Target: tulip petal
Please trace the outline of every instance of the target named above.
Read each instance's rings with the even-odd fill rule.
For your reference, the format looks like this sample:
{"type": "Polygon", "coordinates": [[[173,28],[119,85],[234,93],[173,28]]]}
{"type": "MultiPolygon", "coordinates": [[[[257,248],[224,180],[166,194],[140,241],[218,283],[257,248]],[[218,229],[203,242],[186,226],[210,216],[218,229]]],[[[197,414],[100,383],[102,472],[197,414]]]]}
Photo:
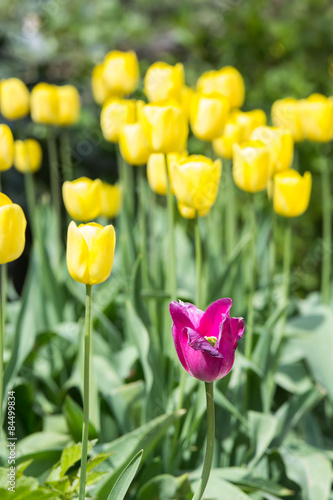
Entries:
{"type": "Polygon", "coordinates": [[[229,315],[229,311],[232,305],[232,299],[228,298],[224,298],[216,301],[207,308],[200,321],[200,325],[198,329],[202,336],[212,336],[219,337],[219,333],[220,325],[222,321],[222,315],[224,314],[229,315]]]}
{"type": "Polygon", "coordinates": [[[223,358],[222,354],[205,339],[201,334],[190,328],[185,328],[185,332],[188,336],[188,345],[195,350],[203,352],[213,357],[223,358]]]}
{"type": "Polygon", "coordinates": [[[200,320],[204,313],[194,305],[190,303],[185,303],[181,301],[172,301],[169,307],[172,320],[178,330],[182,331],[183,327],[189,327],[195,329],[199,326],[200,320]]]}
{"type": "Polygon", "coordinates": [[[237,347],[237,343],[239,339],[240,340],[243,334],[245,329],[245,325],[243,319],[244,318],[230,318],[231,328],[234,340],[233,345],[234,351],[237,347]]]}
{"type": "Polygon", "coordinates": [[[88,284],[89,282],[89,271],[88,267],[89,251],[88,246],[80,231],[72,220],[68,228],[67,245],[67,256],[66,254],[67,265],[69,273],[73,279],[81,283],[88,284]]]}
{"type": "Polygon", "coordinates": [[[110,275],[112,269],[115,247],[115,241],[116,239],[114,227],[111,225],[107,225],[93,238],[89,254],[89,284],[95,284],[104,282],[110,275]]]}
{"type": "Polygon", "coordinates": [[[233,365],[234,361],[234,337],[233,332],[231,326],[231,318],[227,315],[222,315],[222,321],[220,325],[220,332],[216,347],[222,355],[224,359],[224,365],[223,376],[229,373],[233,365]]]}

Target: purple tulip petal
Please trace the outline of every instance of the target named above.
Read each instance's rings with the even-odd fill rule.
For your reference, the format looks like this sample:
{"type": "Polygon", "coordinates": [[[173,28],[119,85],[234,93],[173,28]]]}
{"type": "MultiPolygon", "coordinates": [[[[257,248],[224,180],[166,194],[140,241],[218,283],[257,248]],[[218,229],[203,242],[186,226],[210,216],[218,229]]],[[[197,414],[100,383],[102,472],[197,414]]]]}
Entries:
{"type": "Polygon", "coordinates": [[[188,337],[188,344],[192,349],[201,351],[208,354],[213,357],[223,358],[222,354],[214,347],[203,337],[197,332],[190,328],[185,328],[185,332],[187,333],[188,337]]]}
{"type": "Polygon", "coordinates": [[[177,330],[175,324],[173,324],[172,327],[172,334],[177,354],[180,361],[182,365],[190,375],[191,373],[188,368],[183,352],[181,342],[181,335],[178,334],[179,330],[177,330]]]}
{"type": "Polygon", "coordinates": [[[200,324],[198,329],[202,336],[216,336],[218,339],[219,333],[219,329],[222,319],[222,314],[226,314],[229,315],[229,311],[232,305],[232,299],[228,298],[223,298],[225,299],[220,299],[211,304],[204,313],[201,319],[200,324]]]}
{"type": "Polygon", "coordinates": [[[218,350],[222,355],[224,360],[223,369],[223,375],[221,376],[226,376],[230,371],[233,365],[235,356],[234,341],[235,341],[231,325],[231,318],[226,314],[222,314],[222,321],[220,327],[220,332],[216,346],[218,350]]]}
{"type": "Polygon", "coordinates": [[[231,323],[231,328],[234,340],[233,345],[234,350],[236,350],[237,346],[238,340],[240,340],[243,334],[245,329],[245,325],[243,319],[244,318],[232,318],[230,319],[231,323]]]}

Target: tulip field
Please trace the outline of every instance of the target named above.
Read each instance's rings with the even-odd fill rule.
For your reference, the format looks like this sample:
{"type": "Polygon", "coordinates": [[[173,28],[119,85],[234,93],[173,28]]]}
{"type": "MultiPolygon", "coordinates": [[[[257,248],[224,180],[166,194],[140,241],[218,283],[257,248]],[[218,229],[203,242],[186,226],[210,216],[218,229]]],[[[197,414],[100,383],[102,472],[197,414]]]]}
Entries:
{"type": "MultiPolygon", "coordinates": [[[[333,500],[333,271],[332,267],[333,153],[333,49],[327,41],[330,29],[310,0],[281,14],[279,6],[255,0],[252,7],[241,2],[186,2],[181,6],[161,4],[159,14],[148,0],[144,7],[135,2],[97,2],[94,7],[54,0],[27,8],[13,0],[0,24],[0,54],[6,54],[0,68],[0,500],[280,500],[333,500]],[[298,63],[312,58],[313,66],[306,75],[298,63]],[[326,59],[319,54],[324,45],[332,50],[326,59]],[[314,19],[312,37],[307,36],[310,19],[314,19]],[[255,38],[268,41],[260,50],[255,38]],[[292,22],[295,38],[287,29],[292,22]],[[204,36],[206,22],[212,30],[204,36]]],[[[327,6],[326,19],[333,19],[333,10],[327,6]]]]}

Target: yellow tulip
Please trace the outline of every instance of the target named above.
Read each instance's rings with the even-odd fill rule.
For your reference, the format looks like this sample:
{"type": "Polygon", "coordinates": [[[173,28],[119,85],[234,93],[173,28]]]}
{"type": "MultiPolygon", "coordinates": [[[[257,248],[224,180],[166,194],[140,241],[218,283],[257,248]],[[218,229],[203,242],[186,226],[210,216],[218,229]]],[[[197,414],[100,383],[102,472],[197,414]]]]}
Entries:
{"type": "Polygon", "coordinates": [[[212,144],[215,154],[223,158],[230,159],[233,157],[233,144],[239,144],[242,140],[242,129],[240,125],[231,121],[228,121],[225,126],[223,133],[223,135],[213,140],[212,144]]]}
{"type": "Polygon", "coordinates": [[[320,94],[313,94],[306,99],[301,100],[299,104],[299,114],[302,128],[305,139],[316,142],[327,142],[333,139],[333,98],[328,98],[320,94]]]}
{"type": "Polygon", "coordinates": [[[178,201],[177,206],[179,211],[182,217],[188,219],[194,219],[197,213],[199,217],[203,217],[206,216],[210,212],[210,208],[208,209],[201,210],[197,211],[179,202],[178,201]]]}
{"type": "Polygon", "coordinates": [[[110,275],[112,269],[116,238],[114,228],[111,224],[104,227],[96,223],[82,224],[77,227],[73,220],[69,225],[67,239],[67,250],[66,254],[67,266],[70,275],[74,280],[87,285],[92,285],[104,282],[110,275]]]}
{"type": "Polygon", "coordinates": [[[185,85],[184,85],[181,92],[180,99],[180,105],[187,119],[189,119],[190,113],[191,102],[192,96],[194,93],[193,89],[185,85]]]}
{"type": "Polygon", "coordinates": [[[122,191],[121,186],[117,184],[113,185],[102,181],[102,187],[101,208],[100,215],[105,216],[111,219],[112,218],[116,217],[119,213],[121,209],[122,205],[122,191]]]}
{"type": "Polygon", "coordinates": [[[217,93],[227,98],[231,108],[239,108],[243,105],[245,96],[245,87],[243,78],[239,71],[235,68],[230,66],[226,66],[218,71],[210,71],[203,73],[197,82],[197,91],[204,94],[208,95],[217,93]]]}
{"type": "Polygon", "coordinates": [[[54,125],[57,123],[59,105],[58,101],[58,97],[57,93],[56,86],[50,84],[44,83],[39,83],[32,89],[30,102],[31,108],[31,117],[34,122],[39,123],[54,125]]]}
{"type": "Polygon", "coordinates": [[[166,168],[165,157],[167,157],[168,166],[171,192],[174,193],[172,182],[172,176],[170,173],[170,165],[175,161],[179,161],[187,156],[187,152],[182,153],[168,153],[166,156],[162,153],[154,153],[149,156],[147,164],[147,177],[150,188],[156,193],[165,196],[167,195],[167,173],[166,168]]]}
{"type": "Polygon", "coordinates": [[[14,120],[22,118],[28,115],[29,111],[29,100],[30,98],[29,91],[25,84],[20,80],[16,78],[12,78],[5,80],[0,81],[0,107],[2,115],[9,120],[14,120]]]}
{"type": "Polygon", "coordinates": [[[310,172],[305,172],[303,177],[296,171],[292,169],[288,169],[275,175],[273,179],[273,203],[274,211],[278,214],[285,217],[295,217],[303,214],[306,210],[309,204],[311,191],[312,179],[310,172]]]}
{"type": "Polygon", "coordinates": [[[144,78],[144,91],[150,102],[163,101],[163,100],[176,99],[180,101],[182,91],[184,84],[184,68],[182,64],[178,63],[174,66],[168,64],[163,62],[156,62],[149,67],[144,78]]]}
{"type": "Polygon", "coordinates": [[[79,120],[80,112],[80,97],[78,91],[74,86],[70,85],[65,85],[56,87],[57,92],[58,96],[58,115],[56,124],[62,126],[67,126],[75,124],[79,120]]]}
{"type": "Polygon", "coordinates": [[[125,124],[131,124],[136,122],[136,104],[134,100],[127,100],[115,97],[110,97],[105,103],[102,109],[101,116],[101,126],[104,137],[107,141],[114,142],[119,142],[119,135],[122,128],[125,124]]]}
{"type": "Polygon", "coordinates": [[[14,141],[12,133],[10,129],[7,125],[0,124],[0,172],[8,170],[12,166],[14,159],[14,141]]]}
{"type": "Polygon", "coordinates": [[[103,76],[104,70],[104,65],[105,64],[101,63],[96,65],[93,69],[92,74],[92,78],[91,82],[93,98],[97,104],[102,105],[106,100],[108,96],[108,90],[103,76]]]}
{"type": "Polygon", "coordinates": [[[14,165],[16,169],[22,173],[31,172],[33,173],[37,171],[41,168],[42,160],[42,149],[39,142],[34,139],[27,139],[24,141],[19,140],[15,141],[15,154],[14,165]]]}
{"type": "Polygon", "coordinates": [[[142,124],[139,122],[131,124],[127,124],[123,126],[119,134],[119,145],[121,154],[125,160],[129,164],[138,166],[146,164],[149,156],[150,152],[143,130],[142,124]]]}
{"type": "Polygon", "coordinates": [[[68,181],[64,182],[62,190],[64,203],[67,211],[72,218],[82,221],[87,221],[95,219],[101,213],[102,195],[102,183],[100,179],[92,180],[86,177],[82,177],[72,182],[68,181]]]}
{"type": "Polygon", "coordinates": [[[139,115],[139,119],[142,124],[145,136],[149,146],[152,151],[165,153],[174,152],[182,152],[186,147],[188,132],[188,125],[186,117],[182,109],[175,102],[169,101],[160,101],[162,102],[143,105],[138,109],[139,115]]]}
{"type": "Polygon", "coordinates": [[[173,161],[170,167],[172,182],[174,190],[178,203],[192,210],[198,212],[198,215],[207,214],[212,206],[215,202],[219,186],[222,168],[222,164],[220,160],[213,160],[201,155],[192,155],[177,161],[173,161]]]}
{"type": "Polygon", "coordinates": [[[124,96],[132,93],[137,87],[140,75],[138,61],[135,52],[131,51],[126,52],[116,51],[112,51],[106,55],[103,66],[103,78],[107,88],[109,95],[120,96],[124,96]]]}
{"type": "Polygon", "coordinates": [[[247,112],[237,112],[235,117],[236,123],[240,125],[242,129],[242,142],[250,140],[251,135],[254,130],[258,127],[266,125],[267,121],[266,115],[263,110],[259,109],[255,109],[247,112]]]}
{"type": "Polygon", "coordinates": [[[202,140],[209,141],[221,136],[226,122],[230,107],[227,99],[221,95],[215,94],[211,94],[208,96],[203,95],[205,94],[194,93],[191,98],[190,113],[190,122],[192,130],[195,136],[202,140]]]}
{"type": "Polygon", "coordinates": [[[285,128],[289,129],[295,142],[303,141],[303,134],[300,115],[299,111],[300,105],[299,107],[300,101],[294,98],[283,98],[285,99],[278,100],[274,102],[271,111],[272,122],[274,126],[279,127],[285,128]]]}
{"type": "Polygon", "coordinates": [[[260,141],[265,144],[270,153],[271,161],[271,170],[270,175],[272,176],[276,173],[290,168],[293,158],[293,140],[291,132],[287,129],[276,127],[262,126],[255,129],[252,133],[250,139],[256,141],[260,141]]]}
{"type": "Polygon", "coordinates": [[[25,233],[27,222],[23,210],[19,205],[15,204],[4,194],[0,192],[0,264],[7,263],[17,259],[23,252],[25,245],[25,233]]]}
{"type": "Polygon", "coordinates": [[[236,185],[242,190],[253,193],[266,189],[270,176],[270,155],[268,150],[264,144],[260,141],[248,141],[240,145],[236,144],[234,145],[233,162],[233,177],[236,185]]]}

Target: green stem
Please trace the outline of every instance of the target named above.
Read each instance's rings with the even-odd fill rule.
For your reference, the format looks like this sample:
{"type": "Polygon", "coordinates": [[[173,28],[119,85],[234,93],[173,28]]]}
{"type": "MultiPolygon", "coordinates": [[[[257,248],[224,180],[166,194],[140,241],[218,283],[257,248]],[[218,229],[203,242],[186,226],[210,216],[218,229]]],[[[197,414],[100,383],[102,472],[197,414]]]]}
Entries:
{"type": "Polygon", "coordinates": [[[276,256],[276,246],[275,248],[276,242],[276,215],[272,206],[271,213],[271,231],[269,243],[269,284],[268,282],[269,290],[269,306],[272,311],[274,306],[273,303],[274,281],[275,276],[276,256]]]}
{"type": "Polygon", "coordinates": [[[213,390],[213,382],[209,383],[205,383],[206,394],[207,408],[207,441],[205,457],[204,462],[203,469],[200,481],[199,486],[196,492],[193,497],[193,500],[201,500],[205,491],[211,471],[214,451],[215,429],[214,399],[213,390]]]}
{"type": "Polygon", "coordinates": [[[57,254],[58,262],[60,257],[61,239],[61,206],[60,202],[61,198],[60,187],[60,181],[58,160],[57,153],[56,141],[54,131],[50,130],[48,141],[49,165],[50,178],[51,196],[52,203],[54,207],[56,220],[55,218],[57,241],[57,254]]]}
{"type": "MultiPolygon", "coordinates": [[[[177,296],[177,286],[176,265],[175,242],[175,232],[174,228],[175,224],[174,205],[174,201],[173,196],[171,192],[171,185],[170,181],[168,168],[166,168],[167,174],[167,209],[168,213],[169,245],[169,257],[167,260],[167,266],[166,273],[169,277],[169,285],[170,297],[171,301],[176,300],[177,296]]],[[[165,163],[167,166],[167,157],[165,157],[165,163]]]]}
{"type": "Polygon", "coordinates": [[[71,146],[68,129],[64,129],[61,133],[60,138],[60,153],[62,173],[65,181],[73,181],[73,167],[71,153],[71,146]]]}
{"type": "MultiPolygon", "coordinates": [[[[286,226],[284,232],[284,239],[283,262],[283,305],[287,306],[289,298],[290,275],[291,261],[291,253],[292,231],[292,227],[291,220],[286,220],[286,226]]],[[[281,331],[283,332],[285,325],[287,317],[287,312],[285,309],[282,319],[281,331]]]]}
{"type": "Polygon", "coordinates": [[[6,299],[5,290],[5,279],[4,281],[5,274],[5,270],[4,268],[5,264],[1,264],[0,281],[0,339],[0,437],[1,439],[2,431],[3,409],[3,364],[4,342],[4,303],[6,299]]]}
{"type": "Polygon", "coordinates": [[[147,255],[148,251],[147,236],[146,209],[146,191],[145,178],[144,167],[140,165],[139,170],[139,204],[141,229],[142,261],[141,269],[142,271],[142,285],[143,289],[148,289],[149,285],[148,260],[147,255]]]}
{"type": "Polygon", "coordinates": [[[227,188],[225,191],[226,195],[225,214],[226,219],[225,223],[226,225],[226,253],[229,258],[235,247],[236,241],[236,228],[237,224],[236,217],[235,192],[235,188],[232,173],[232,162],[224,160],[224,162],[227,166],[227,188]]]}
{"type": "Polygon", "coordinates": [[[245,339],[245,357],[249,359],[251,357],[253,342],[254,313],[253,301],[255,289],[255,274],[256,261],[255,257],[256,231],[256,221],[254,200],[254,196],[250,194],[249,201],[248,213],[249,219],[249,226],[251,230],[252,235],[250,252],[251,252],[250,256],[251,276],[249,285],[248,304],[247,316],[247,320],[246,324],[247,328],[245,339]]]}
{"type": "Polygon", "coordinates": [[[321,175],[322,207],[323,246],[322,261],[322,271],[321,284],[322,300],[324,304],[328,304],[330,297],[331,269],[331,258],[332,254],[331,250],[332,240],[332,227],[331,204],[330,181],[330,175],[327,158],[322,165],[321,175]]]}
{"type": "Polygon", "coordinates": [[[202,299],[202,256],[201,241],[200,234],[199,217],[196,212],[195,225],[195,241],[196,263],[196,276],[197,280],[196,295],[196,304],[198,308],[203,308],[202,299]]]}
{"type": "Polygon", "coordinates": [[[86,285],[86,298],[85,321],[84,356],[84,373],[83,416],[82,439],[81,469],[80,476],[79,500],[85,500],[85,495],[86,473],[87,465],[88,440],[89,422],[89,386],[90,380],[91,360],[90,360],[92,341],[91,343],[92,316],[91,318],[92,300],[92,285],[86,285]]]}

